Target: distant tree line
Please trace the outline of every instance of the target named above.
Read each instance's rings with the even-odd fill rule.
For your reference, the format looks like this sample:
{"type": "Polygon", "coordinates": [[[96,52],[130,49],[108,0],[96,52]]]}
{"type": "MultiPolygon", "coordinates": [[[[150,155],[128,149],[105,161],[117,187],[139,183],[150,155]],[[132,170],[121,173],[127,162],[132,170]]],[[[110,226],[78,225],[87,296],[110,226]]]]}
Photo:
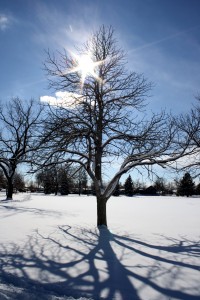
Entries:
{"type": "MultiPolygon", "coordinates": [[[[46,167],[36,173],[35,181],[26,183],[23,175],[16,171],[13,178],[13,188],[14,192],[24,192],[28,191],[33,192],[41,192],[45,194],[65,195],[72,194],[80,194],[95,195],[94,184],[89,182],[86,172],[83,169],[77,170],[68,166],[57,166],[57,165],[51,168],[46,167]]],[[[133,182],[131,175],[130,175],[125,179],[124,184],[118,183],[112,196],[116,196],[125,195],[130,197],[137,194],[144,195],[168,195],[185,196],[200,195],[200,183],[196,184],[189,173],[187,171],[181,179],[176,179],[172,182],[168,182],[162,178],[158,178],[150,185],[141,182],[138,180],[133,182]]],[[[0,191],[8,188],[6,177],[0,169],[0,191]]]]}
{"type": "Polygon", "coordinates": [[[60,166],[55,165],[51,168],[47,167],[44,168],[36,174],[36,178],[37,186],[40,190],[44,191],[45,194],[49,194],[54,193],[56,196],[59,192],[59,194],[64,195],[68,195],[69,193],[86,194],[88,191],[88,181],[86,172],[82,169],[77,170],[68,166],[64,165],[60,166]]]}
{"type": "MultiPolygon", "coordinates": [[[[15,172],[13,180],[13,188],[14,192],[24,192],[28,191],[33,192],[41,192],[45,194],[65,195],[72,194],[80,194],[95,195],[95,190],[93,184],[88,181],[87,174],[83,169],[77,170],[68,166],[55,166],[51,168],[46,167],[36,173],[35,182],[25,182],[23,175],[18,172],[15,172]]],[[[116,196],[125,195],[130,197],[138,194],[143,195],[161,195],[163,196],[168,195],[185,196],[200,195],[200,183],[196,184],[189,173],[187,171],[181,179],[176,179],[172,182],[168,182],[162,178],[158,178],[150,185],[141,182],[138,180],[133,182],[131,175],[130,175],[125,179],[124,184],[118,183],[112,196],[116,196]]],[[[0,169],[0,190],[8,188],[6,178],[0,169]]]]}
{"type": "Polygon", "coordinates": [[[121,195],[132,196],[137,194],[146,195],[171,195],[173,194],[179,196],[185,196],[200,195],[200,183],[196,185],[191,176],[187,171],[181,179],[175,179],[173,183],[169,182],[171,183],[166,182],[163,178],[157,178],[153,184],[148,186],[145,184],[138,181],[134,182],[132,179],[131,175],[128,176],[123,184],[118,183],[115,190],[113,194],[113,196],[117,196],[121,195]]]}

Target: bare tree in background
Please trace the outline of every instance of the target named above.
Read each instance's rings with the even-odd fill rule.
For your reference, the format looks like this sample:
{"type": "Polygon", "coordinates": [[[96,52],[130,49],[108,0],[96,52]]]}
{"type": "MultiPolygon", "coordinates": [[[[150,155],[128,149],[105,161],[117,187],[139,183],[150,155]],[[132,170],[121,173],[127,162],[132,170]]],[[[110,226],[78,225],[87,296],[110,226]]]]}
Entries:
{"type": "Polygon", "coordinates": [[[13,181],[14,175],[19,164],[24,162],[31,161],[31,154],[36,150],[38,131],[40,123],[40,118],[42,111],[42,105],[36,105],[36,101],[32,100],[24,102],[17,98],[15,98],[5,105],[3,106],[1,103],[0,110],[0,126],[1,130],[0,137],[0,166],[6,178],[7,182],[7,199],[12,199],[13,191],[13,181]]]}
{"type": "Polygon", "coordinates": [[[14,176],[13,177],[13,186],[14,190],[21,192],[24,192],[25,190],[25,181],[23,175],[18,172],[15,172],[14,176]]]}
{"type": "Polygon", "coordinates": [[[196,177],[200,175],[200,160],[199,156],[200,152],[200,97],[197,97],[198,104],[194,105],[190,112],[184,115],[179,116],[179,118],[176,118],[177,128],[178,126],[179,130],[185,138],[183,140],[189,139],[189,146],[191,157],[181,163],[179,163],[177,167],[179,171],[187,172],[189,171],[193,177],[196,177]]]}
{"type": "Polygon", "coordinates": [[[54,54],[47,53],[47,59],[45,66],[51,87],[58,91],[70,92],[70,96],[66,98],[62,105],[56,107],[50,106],[49,122],[45,123],[47,150],[41,154],[46,157],[46,163],[51,161],[57,152],[62,153],[62,161],[78,164],[84,168],[92,180],[94,184],[97,201],[97,225],[107,225],[106,204],[113,192],[122,175],[134,168],[156,165],[164,166],[180,157],[186,151],[174,140],[178,138],[178,133],[171,118],[164,113],[152,115],[148,121],[144,108],[146,104],[145,99],[151,88],[151,84],[142,75],[129,71],[126,66],[126,55],[119,47],[114,37],[113,29],[102,26],[99,30],[92,35],[90,40],[78,51],[78,55],[69,55],[65,52],[54,54]],[[104,187],[103,183],[104,177],[115,163],[119,163],[119,168],[104,187]],[[86,66],[82,60],[86,58],[86,66]],[[91,66],[87,70],[87,64],[91,66]]]}
{"type": "Polygon", "coordinates": [[[4,190],[6,187],[6,179],[2,170],[0,168],[0,191],[3,187],[4,190]]]}

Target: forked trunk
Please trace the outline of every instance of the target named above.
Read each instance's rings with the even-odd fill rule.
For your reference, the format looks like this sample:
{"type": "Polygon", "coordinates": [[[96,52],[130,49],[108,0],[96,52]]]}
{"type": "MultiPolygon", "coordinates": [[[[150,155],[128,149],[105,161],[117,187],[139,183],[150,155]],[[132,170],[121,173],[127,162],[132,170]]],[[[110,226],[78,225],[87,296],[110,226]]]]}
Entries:
{"type": "Polygon", "coordinates": [[[11,200],[13,196],[13,183],[11,178],[9,181],[8,179],[7,185],[8,183],[7,190],[7,200],[11,200]]]}
{"type": "Polygon", "coordinates": [[[99,226],[103,225],[107,226],[107,222],[106,207],[107,202],[106,200],[101,198],[97,198],[97,226],[99,226]]]}

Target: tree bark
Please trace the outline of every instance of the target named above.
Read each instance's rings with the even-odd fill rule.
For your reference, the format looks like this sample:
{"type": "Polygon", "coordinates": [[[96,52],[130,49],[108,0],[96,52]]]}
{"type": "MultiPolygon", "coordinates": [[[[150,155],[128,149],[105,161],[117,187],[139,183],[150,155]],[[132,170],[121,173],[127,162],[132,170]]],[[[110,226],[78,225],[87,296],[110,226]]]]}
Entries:
{"type": "Polygon", "coordinates": [[[7,184],[8,184],[7,191],[7,200],[12,200],[13,194],[13,184],[12,179],[8,179],[7,184]]]}
{"type": "Polygon", "coordinates": [[[107,202],[106,200],[101,198],[97,198],[97,226],[99,226],[103,225],[107,226],[107,221],[106,206],[107,202]]]}

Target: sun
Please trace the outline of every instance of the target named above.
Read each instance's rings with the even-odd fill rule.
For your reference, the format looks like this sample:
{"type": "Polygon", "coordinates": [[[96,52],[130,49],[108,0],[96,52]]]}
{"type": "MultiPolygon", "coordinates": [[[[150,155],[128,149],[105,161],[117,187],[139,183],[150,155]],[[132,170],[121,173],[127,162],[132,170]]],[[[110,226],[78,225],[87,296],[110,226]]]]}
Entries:
{"type": "Polygon", "coordinates": [[[83,55],[78,58],[79,67],[83,74],[84,73],[89,74],[93,74],[94,72],[95,64],[89,55],[83,55]]]}
{"type": "Polygon", "coordinates": [[[87,76],[91,76],[95,77],[98,75],[95,72],[96,64],[91,58],[89,55],[82,55],[77,58],[78,60],[78,65],[77,67],[80,74],[81,72],[81,81],[82,85],[83,85],[85,81],[87,76]]]}
{"type": "Polygon", "coordinates": [[[76,62],[76,66],[69,71],[69,73],[76,73],[76,72],[80,74],[81,78],[80,83],[81,81],[81,87],[83,87],[87,77],[91,76],[98,80],[99,81],[101,81],[101,79],[98,75],[96,71],[96,67],[104,62],[103,61],[93,61],[91,56],[89,53],[80,55],[77,55],[73,53],[72,54],[75,58],[76,62]]]}

